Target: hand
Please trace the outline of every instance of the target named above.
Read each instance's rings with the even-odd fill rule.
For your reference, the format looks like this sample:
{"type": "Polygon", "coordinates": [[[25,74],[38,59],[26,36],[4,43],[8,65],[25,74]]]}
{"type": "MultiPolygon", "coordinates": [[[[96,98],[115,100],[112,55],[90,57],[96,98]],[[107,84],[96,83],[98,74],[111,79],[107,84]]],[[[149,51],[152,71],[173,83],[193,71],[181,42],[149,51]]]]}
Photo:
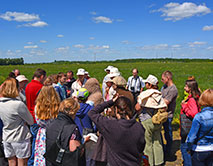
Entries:
{"type": "Polygon", "coordinates": [[[118,99],[119,95],[117,92],[114,96],[113,101],[114,102],[118,99]]]}
{"type": "Polygon", "coordinates": [[[135,109],[137,112],[141,110],[141,107],[139,103],[138,102],[135,106],[135,109]]]}
{"type": "Polygon", "coordinates": [[[90,136],[88,136],[84,139],[84,143],[86,143],[90,141],[90,136]]]}
{"type": "Polygon", "coordinates": [[[185,104],[188,103],[184,100],[182,100],[181,104],[185,104]]]}

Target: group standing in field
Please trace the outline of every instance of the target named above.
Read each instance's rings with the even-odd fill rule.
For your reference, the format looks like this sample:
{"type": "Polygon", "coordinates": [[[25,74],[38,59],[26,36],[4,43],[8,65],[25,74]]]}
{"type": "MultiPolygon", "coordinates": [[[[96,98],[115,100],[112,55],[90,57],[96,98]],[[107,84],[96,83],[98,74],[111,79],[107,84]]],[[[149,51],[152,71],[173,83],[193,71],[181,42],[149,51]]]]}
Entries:
{"type": "MultiPolygon", "coordinates": [[[[166,160],[171,157],[173,139],[172,130],[172,121],[176,106],[176,100],[178,96],[178,91],[173,80],[173,75],[171,71],[163,71],[161,79],[164,85],[160,88],[158,78],[151,73],[145,80],[140,76],[137,68],[132,69],[132,75],[126,81],[119,69],[113,66],[109,66],[105,69],[106,75],[103,79],[102,88],[96,78],[90,77],[89,73],[82,68],[77,69],[76,78],[71,70],[66,73],[61,72],[47,76],[46,71],[42,69],[38,69],[34,72],[32,80],[30,81],[16,69],[9,73],[9,76],[0,87],[0,165],[18,166],[66,166],[119,166],[148,165],[152,166],[159,165],[164,165],[166,160]],[[164,130],[164,142],[163,139],[162,130],[164,130]]],[[[184,89],[185,97],[181,103],[180,120],[180,129],[181,143],[180,147],[184,166],[213,166],[213,89],[207,89],[202,94],[193,75],[186,80],[184,89]]]]}

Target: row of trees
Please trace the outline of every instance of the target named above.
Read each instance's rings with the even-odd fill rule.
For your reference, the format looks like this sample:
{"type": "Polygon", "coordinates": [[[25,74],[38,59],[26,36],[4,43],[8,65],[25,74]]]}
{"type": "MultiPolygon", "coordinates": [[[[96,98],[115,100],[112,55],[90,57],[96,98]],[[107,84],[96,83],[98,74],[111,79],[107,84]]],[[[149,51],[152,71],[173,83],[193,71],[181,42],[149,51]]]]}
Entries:
{"type": "Polygon", "coordinates": [[[23,65],[24,63],[24,59],[22,58],[12,58],[14,59],[7,58],[3,58],[5,59],[0,59],[0,65],[23,65]]]}

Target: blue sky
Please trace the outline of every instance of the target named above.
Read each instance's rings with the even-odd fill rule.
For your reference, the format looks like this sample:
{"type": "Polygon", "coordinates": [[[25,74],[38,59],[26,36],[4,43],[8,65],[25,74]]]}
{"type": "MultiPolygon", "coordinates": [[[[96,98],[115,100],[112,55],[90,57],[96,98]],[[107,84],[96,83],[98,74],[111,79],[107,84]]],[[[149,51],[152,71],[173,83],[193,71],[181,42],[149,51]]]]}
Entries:
{"type": "Polygon", "coordinates": [[[18,58],[23,57],[26,63],[37,62],[51,62],[55,60],[83,61],[84,60],[109,60],[135,58],[213,58],[213,0],[193,0],[189,1],[177,0],[172,1],[166,0],[76,0],[0,0],[0,58],[18,58]]]}

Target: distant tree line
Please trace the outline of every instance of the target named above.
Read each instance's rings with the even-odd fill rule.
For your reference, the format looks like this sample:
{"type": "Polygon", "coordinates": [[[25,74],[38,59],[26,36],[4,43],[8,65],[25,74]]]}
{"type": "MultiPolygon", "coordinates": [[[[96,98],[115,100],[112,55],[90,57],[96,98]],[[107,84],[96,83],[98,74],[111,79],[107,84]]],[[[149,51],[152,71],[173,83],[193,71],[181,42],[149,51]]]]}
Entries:
{"type": "Polygon", "coordinates": [[[0,59],[0,65],[23,65],[24,63],[24,59],[22,58],[10,58],[12,59],[8,58],[3,58],[5,59],[0,59]]]}

